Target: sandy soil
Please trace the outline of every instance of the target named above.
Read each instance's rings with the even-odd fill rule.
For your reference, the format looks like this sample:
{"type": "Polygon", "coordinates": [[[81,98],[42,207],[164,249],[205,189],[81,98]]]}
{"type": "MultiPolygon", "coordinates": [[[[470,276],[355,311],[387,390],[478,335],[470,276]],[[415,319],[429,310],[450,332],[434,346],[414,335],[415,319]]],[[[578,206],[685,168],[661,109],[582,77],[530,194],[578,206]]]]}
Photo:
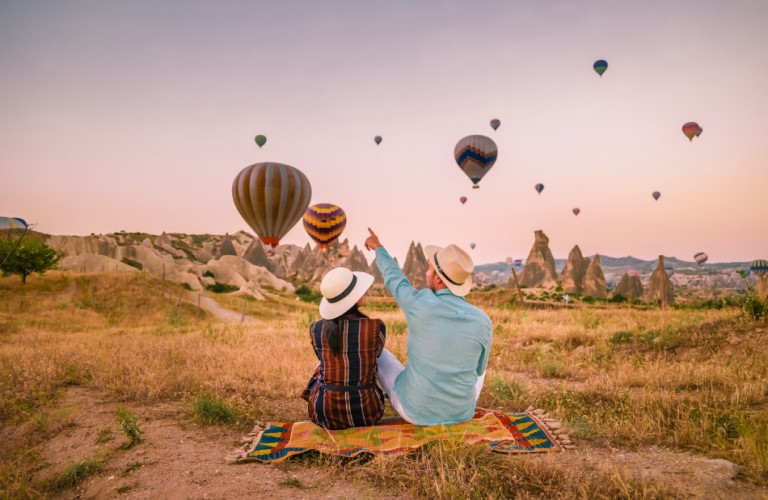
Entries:
{"type": "MultiPolygon", "coordinates": [[[[381,492],[371,485],[346,479],[317,467],[308,467],[292,461],[270,465],[254,463],[228,464],[224,457],[240,444],[241,432],[229,428],[200,426],[191,420],[188,409],[182,403],[167,403],[143,406],[131,405],[129,409],[139,417],[139,427],[144,433],[142,442],[130,449],[121,448],[128,440],[115,421],[117,403],[90,389],[73,387],[67,390],[66,398],[48,412],[55,417],[47,431],[48,437],[39,448],[43,463],[33,479],[39,481],[52,477],[74,462],[96,456],[106,457],[102,473],[87,480],[74,489],[63,492],[56,498],[237,498],[244,497],[279,498],[408,498],[404,492],[381,492]]],[[[737,479],[738,467],[730,462],[652,447],[635,451],[600,448],[582,440],[575,450],[532,458],[539,460],[551,460],[567,476],[577,478],[606,471],[624,471],[639,479],[659,479],[678,485],[693,498],[768,498],[768,489],[755,487],[737,479]]],[[[25,440],[33,423],[0,429],[0,441],[15,446],[25,440]]]]}

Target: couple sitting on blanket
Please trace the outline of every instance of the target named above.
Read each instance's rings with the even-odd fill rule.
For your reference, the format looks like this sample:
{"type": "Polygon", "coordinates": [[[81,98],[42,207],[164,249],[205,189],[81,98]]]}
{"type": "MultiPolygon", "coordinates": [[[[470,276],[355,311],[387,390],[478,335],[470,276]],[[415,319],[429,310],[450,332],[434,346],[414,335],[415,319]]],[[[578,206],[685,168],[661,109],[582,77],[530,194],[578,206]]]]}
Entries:
{"type": "Polygon", "coordinates": [[[369,318],[359,310],[374,279],[370,274],[337,268],[327,273],[321,283],[320,320],[310,326],[311,343],[320,362],[302,395],[308,402],[309,416],[313,422],[330,430],[375,424],[384,413],[384,393],[388,396],[393,408],[404,420],[417,425],[453,424],[470,420],[473,416],[476,402],[483,385],[492,340],[492,324],[486,314],[466,301],[464,296],[471,290],[473,263],[469,255],[455,244],[445,247],[425,246],[425,254],[430,267],[426,273],[427,289],[414,289],[398,264],[381,244],[375,233],[369,229],[370,235],[365,242],[366,249],[375,251],[375,260],[387,286],[406,316],[408,326],[407,361],[406,367],[385,347],[386,328],[382,320],[369,318]]]}

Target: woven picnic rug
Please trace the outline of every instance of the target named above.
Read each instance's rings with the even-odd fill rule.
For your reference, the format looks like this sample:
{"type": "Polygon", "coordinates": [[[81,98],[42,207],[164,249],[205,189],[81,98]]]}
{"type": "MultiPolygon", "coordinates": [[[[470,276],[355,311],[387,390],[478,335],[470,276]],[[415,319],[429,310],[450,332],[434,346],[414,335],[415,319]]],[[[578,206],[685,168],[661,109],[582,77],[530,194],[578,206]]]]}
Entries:
{"type": "Polygon", "coordinates": [[[380,454],[409,452],[435,440],[452,440],[469,444],[487,442],[494,451],[509,453],[534,453],[560,451],[572,447],[569,439],[560,429],[560,425],[541,410],[518,413],[504,413],[478,407],[472,420],[459,424],[428,426],[413,425],[398,417],[384,419],[373,426],[334,430],[325,429],[309,421],[268,423],[265,428],[257,427],[252,434],[245,437],[243,446],[227,457],[228,461],[239,463],[248,462],[279,462],[291,456],[312,451],[349,458],[364,453],[380,454]]]}

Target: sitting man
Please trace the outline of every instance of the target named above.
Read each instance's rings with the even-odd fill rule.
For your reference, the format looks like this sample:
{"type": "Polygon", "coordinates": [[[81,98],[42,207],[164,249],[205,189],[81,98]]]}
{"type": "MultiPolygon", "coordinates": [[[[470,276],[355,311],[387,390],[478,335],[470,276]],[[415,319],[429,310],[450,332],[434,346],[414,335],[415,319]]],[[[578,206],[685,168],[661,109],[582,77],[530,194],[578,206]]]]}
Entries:
{"type": "Polygon", "coordinates": [[[376,234],[369,228],[370,235],[365,242],[365,247],[376,252],[375,261],[384,278],[384,282],[404,312],[408,323],[407,363],[406,367],[385,348],[378,360],[378,380],[398,414],[408,422],[418,425],[452,424],[467,421],[473,417],[476,402],[483,385],[492,339],[492,325],[488,316],[478,308],[469,304],[464,297],[472,288],[472,272],[474,267],[471,257],[455,244],[446,247],[426,246],[425,251],[429,266],[426,276],[428,289],[417,290],[412,286],[397,263],[381,244],[376,234]]]}

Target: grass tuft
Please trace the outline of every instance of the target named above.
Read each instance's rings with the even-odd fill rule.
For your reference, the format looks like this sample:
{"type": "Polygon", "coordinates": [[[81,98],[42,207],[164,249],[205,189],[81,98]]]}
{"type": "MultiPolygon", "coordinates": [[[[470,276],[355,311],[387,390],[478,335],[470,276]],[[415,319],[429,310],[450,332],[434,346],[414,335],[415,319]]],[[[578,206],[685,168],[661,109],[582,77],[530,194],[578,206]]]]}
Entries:
{"type": "Polygon", "coordinates": [[[103,465],[100,459],[91,458],[84,460],[75,462],[70,465],[60,473],[50,480],[49,487],[55,491],[59,491],[71,488],[75,486],[91,476],[99,474],[103,471],[103,465]]]}
{"type": "Polygon", "coordinates": [[[203,395],[198,395],[195,399],[193,405],[195,415],[198,421],[206,425],[227,425],[236,423],[238,419],[237,411],[230,406],[224,399],[213,396],[203,395]]]}

